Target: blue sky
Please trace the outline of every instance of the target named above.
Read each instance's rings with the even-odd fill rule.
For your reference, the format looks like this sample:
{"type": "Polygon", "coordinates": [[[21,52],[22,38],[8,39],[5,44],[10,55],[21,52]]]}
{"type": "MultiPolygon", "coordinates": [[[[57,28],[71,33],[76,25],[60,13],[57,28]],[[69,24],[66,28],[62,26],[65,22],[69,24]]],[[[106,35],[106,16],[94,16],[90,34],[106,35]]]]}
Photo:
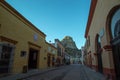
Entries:
{"type": "Polygon", "coordinates": [[[78,48],[81,48],[81,46],[84,46],[85,42],[84,33],[85,35],[85,30],[87,23],[89,11],[90,3],[91,0],[5,0],[11,5],[20,13],[26,18],[39,29],[47,35],[46,40],[47,42],[52,41],[50,42],[54,42],[54,39],[59,38],[57,39],[61,40],[66,36],[71,36],[75,42],[78,48]]]}

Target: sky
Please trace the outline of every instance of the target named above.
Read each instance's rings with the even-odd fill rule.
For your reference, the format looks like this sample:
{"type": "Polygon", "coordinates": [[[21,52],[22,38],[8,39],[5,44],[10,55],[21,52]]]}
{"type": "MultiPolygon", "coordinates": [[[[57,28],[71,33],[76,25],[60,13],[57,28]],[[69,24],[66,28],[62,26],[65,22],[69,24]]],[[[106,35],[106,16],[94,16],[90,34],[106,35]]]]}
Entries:
{"type": "Polygon", "coordinates": [[[66,36],[71,36],[75,42],[77,47],[80,49],[85,43],[85,38],[84,38],[86,26],[87,24],[89,12],[90,6],[90,1],[92,0],[5,0],[13,7],[29,21],[34,25],[41,31],[45,33],[47,36],[46,35],[46,40],[47,42],[52,41],[50,42],[54,43],[54,39],[58,39],[61,40],[66,36]]]}

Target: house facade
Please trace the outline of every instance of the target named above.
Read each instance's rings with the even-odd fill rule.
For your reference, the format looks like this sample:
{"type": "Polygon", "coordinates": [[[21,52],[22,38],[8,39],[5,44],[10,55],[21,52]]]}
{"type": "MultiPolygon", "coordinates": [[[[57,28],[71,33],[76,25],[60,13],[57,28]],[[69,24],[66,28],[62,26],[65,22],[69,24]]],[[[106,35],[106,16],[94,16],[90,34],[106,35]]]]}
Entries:
{"type": "Polygon", "coordinates": [[[45,40],[46,36],[43,32],[38,29],[31,23],[26,19],[19,13],[6,2],[4,0],[0,0],[0,74],[13,73],[18,73],[25,72],[32,69],[40,69],[47,68],[46,60],[43,58],[46,57],[47,51],[46,52],[47,48],[46,42],[45,40]]]}
{"type": "Polygon", "coordinates": [[[120,46],[120,1],[118,0],[91,0],[91,4],[90,9],[88,21],[85,34],[86,42],[85,46],[86,52],[85,59],[86,65],[105,75],[110,79],[115,80],[120,80],[120,46]]]}
{"type": "Polygon", "coordinates": [[[56,63],[57,61],[58,65],[61,65],[65,63],[64,58],[65,60],[65,49],[61,42],[57,39],[55,39],[55,46],[57,49],[57,58],[56,63]]]}
{"type": "Polygon", "coordinates": [[[53,44],[45,42],[47,43],[47,67],[55,67],[57,56],[57,49],[53,44]]]}

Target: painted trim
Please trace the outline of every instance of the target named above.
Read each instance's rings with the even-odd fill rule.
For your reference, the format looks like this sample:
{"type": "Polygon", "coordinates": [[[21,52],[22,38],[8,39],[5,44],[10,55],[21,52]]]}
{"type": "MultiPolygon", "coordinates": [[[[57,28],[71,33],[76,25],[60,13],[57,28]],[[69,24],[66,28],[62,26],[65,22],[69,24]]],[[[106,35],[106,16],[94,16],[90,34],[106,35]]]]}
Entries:
{"type": "Polygon", "coordinates": [[[114,38],[112,38],[112,33],[110,28],[111,26],[112,17],[113,17],[116,11],[120,8],[120,4],[118,5],[117,5],[110,10],[107,16],[106,23],[106,29],[107,31],[105,32],[109,33],[106,35],[109,35],[110,41],[114,38]]]}
{"type": "Polygon", "coordinates": [[[110,45],[106,45],[102,47],[107,51],[112,51],[112,46],[110,45]]]}
{"type": "Polygon", "coordinates": [[[0,38],[1,42],[6,41],[11,43],[16,44],[19,42],[12,39],[2,36],[0,36],[0,38]]]}
{"type": "MultiPolygon", "coordinates": [[[[34,46],[38,48],[40,48],[42,47],[38,45],[29,41],[28,44],[34,46]]],[[[30,46],[30,48],[31,48],[31,47],[30,46]]],[[[33,47],[33,49],[34,49],[34,48],[33,47]]],[[[36,49],[36,48],[35,47],[35,49],[36,49]]]]}
{"type": "MultiPolygon", "coordinates": [[[[111,27],[111,22],[114,15],[119,8],[120,10],[120,4],[118,5],[116,5],[112,8],[111,9],[108,13],[106,21],[106,33],[107,31],[106,35],[109,35],[107,37],[107,41],[111,43],[113,42],[111,42],[113,38],[112,36],[111,27]]],[[[112,44],[111,46],[109,45],[103,47],[107,50],[107,51],[111,49],[112,51],[111,47],[112,49],[112,44]]],[[[112,80],[116,80],[115,77],[116,79],[116,74],[115,69],[113,73],[114,75],[112,80]]],[[[112,53],[113,55],[115,54],[113,53],[112,53]]],[[[114,66],[115,68],[115,63],[114,66]]],[[[113,57],[113,59],[114,59],[114,58],[113,57]]],[[[113,61],[114,63],[114,60],[113,61]]],[[[107,71],[106,70],[106,72],[107,72],[107,71]]]]}
{"type": "Polygon", "coordinates": [[[96,56],[97,56],[97,53],[92,53],[96,56]]]}
{"type": "Polygon", "coordinates": [[[85,34],[85,38],[87,38],[90,27],[94,14],[97,2],[97,0],[91,0],[92,2],[91,3],[89,15],[87,24],[85,34]]]}

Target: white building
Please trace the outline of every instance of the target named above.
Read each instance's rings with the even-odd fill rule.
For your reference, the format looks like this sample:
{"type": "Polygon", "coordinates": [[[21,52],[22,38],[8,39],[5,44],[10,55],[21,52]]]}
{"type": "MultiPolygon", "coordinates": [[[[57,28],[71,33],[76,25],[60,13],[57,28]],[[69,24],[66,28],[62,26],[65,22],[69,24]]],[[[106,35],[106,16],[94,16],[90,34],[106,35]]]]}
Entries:
{"type": "Polygon", "coordinates": [[[85,58],[84,60],[85,48],[83,47],[81,47],[81,57],[80,59],[82,63],[83,65],[84,63],[85,58]]]}

